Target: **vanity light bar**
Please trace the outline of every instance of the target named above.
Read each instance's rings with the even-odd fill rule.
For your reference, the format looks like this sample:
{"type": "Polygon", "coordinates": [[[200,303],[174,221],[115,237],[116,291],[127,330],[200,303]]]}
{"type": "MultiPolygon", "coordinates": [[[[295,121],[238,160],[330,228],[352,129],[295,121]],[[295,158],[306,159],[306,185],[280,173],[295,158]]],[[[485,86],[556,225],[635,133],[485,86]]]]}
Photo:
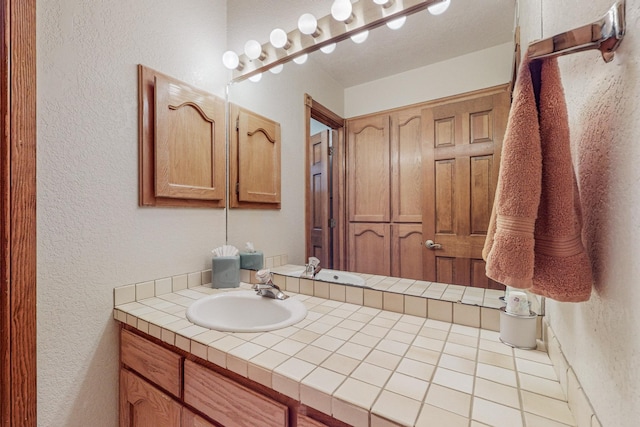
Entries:
{"type": "Polygon", "coordinates": [[[262,73],[272,68],[314,51],[349,38],[352,36],[383,25],[390,21],[419,12],[433,5],[441,3],[447,0],[405,0],[393,2],[389,7],[384,8],[372,1],[358,1],[354,3],[352,13],[354,17],[348,24],[336,20],[329,14],[317,20],[317,37],[313,37],[302,33],[299,28],[287,33],[287,40],[290,44],[287,50],[276,48],[269,42],[262,45],[263,61],[252,60],[244,54],[239,57],[239,62],[243,65],[243,69],[234,69],[232,83],[236,83],[262,73]]]}

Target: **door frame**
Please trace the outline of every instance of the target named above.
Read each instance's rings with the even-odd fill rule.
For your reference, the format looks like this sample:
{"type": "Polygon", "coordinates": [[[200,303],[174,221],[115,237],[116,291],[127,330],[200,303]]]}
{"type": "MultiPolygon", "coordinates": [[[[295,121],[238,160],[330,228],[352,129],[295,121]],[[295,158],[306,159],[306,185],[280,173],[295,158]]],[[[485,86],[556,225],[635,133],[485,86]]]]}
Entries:
{"type": "MultiPolygon", "coordinates": [[[[336,221],[333,237],[333,269],[346,270],[347,265],[346,252],[346,233],[345,178],[346,162],[345,141],[345,119],[330,110],[312,98],[310,94],[304,94],[304,121],[305,134],[304,140],[305,148],[305,253],[311,240],[311,234],[312,214],[309,208],[310,188],[310,159],[312,154],[310,150],[310,120],[313,119],[333,129],[337,135],[333,143],[332,169],[333,217],[336,221]]],[[[312,255],[306,254],[307,257],[312,255]]]]}
{"type": "Polygon", "coordinates": [[[0,209],[0,338],[0,427],[18,426],[23,427],[36,426],[36,405],[37,399],[36,376],[36,145],[36,0],[0,0],[0,15],[2,30],[0,76],[2,87],[0,94],[0,124],[2,131],[0,138],[0,196],[2,201],[0,209]]]}

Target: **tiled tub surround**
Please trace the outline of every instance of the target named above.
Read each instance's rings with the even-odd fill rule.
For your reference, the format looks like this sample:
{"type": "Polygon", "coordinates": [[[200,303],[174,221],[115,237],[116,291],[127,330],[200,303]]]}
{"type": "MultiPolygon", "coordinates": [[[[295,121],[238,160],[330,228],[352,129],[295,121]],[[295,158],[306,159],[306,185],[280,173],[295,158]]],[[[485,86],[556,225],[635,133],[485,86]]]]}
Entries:
{"type": "Polygon", "coordinates": [[[309,311],[306,319],[291,327],[266,333],[228,333],[211,330],[194,325],[185,318],[186,308],[197,299],[213,293],[234,291],[213,289],[203,285],[210,277],[210,272],[201,272],[116,288],[114,318],[165,342],[279,392],[347,423],[358,426],[483,426],[563,426],[576,424],[549,356],[545,352],[514,349],[499,342],[497,332],[429,318],[313,296],[291,293],[292,297],[302,300],[309,311]]]}

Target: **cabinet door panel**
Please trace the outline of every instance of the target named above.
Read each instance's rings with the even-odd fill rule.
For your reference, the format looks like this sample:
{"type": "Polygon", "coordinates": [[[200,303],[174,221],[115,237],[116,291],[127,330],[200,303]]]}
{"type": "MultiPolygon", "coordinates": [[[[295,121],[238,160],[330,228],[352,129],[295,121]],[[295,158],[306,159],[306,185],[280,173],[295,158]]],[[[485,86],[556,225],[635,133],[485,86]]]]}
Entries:
{"type": "Polygon", "coordinates": [[[424,273],[423,254],[422,224],[393,224],[391,229],[392,241],[392,276],[418,280],[423,280],[424,273]]]}
{"type": "Polygon", "coordinates": [[[391,181],[390,170],[389,115],[382,115],[353,120],[348,123],[348,164],[347,175],[349,194],[349,221],[387,222],[390,220],[390,187],[391,181]]]}
{"type": "Polygon", "coordinates": [[[349,262],[349,270],[356,272],[389,276],[391,274],[390,249],[390,225],[382,223],[350,223],[349,250],[350,257],[349,262]]]}
{"type": "Polygon", "coordinates": [[[399,111],[391,115],[391,147],[392,181],[392,222],[421,223],[423,206],[422,141],[421,108],[415,108],[399,111]]]}
{"type": "Polygon", "coordinates": [[[242,202],[267,203],[280,203],[281,199],[280,165],[281,155],[280,125],[273,121],[242,109],[239,113],[238,128],[238,177],[239,187],[238,199],[242,202]]]}
{"type": "Polygon", "coordinates": [[[181,411],[181,405],[168,396],[134,374],[126,370],[122,369],[120,375],[120,427],[175,427],[180,425],[181,411]]]}
{"type": "Polygon", "coordinates": [[[162,75],[155,75],[155,191],[157,197],[215,200],[223,200],[225,195],[225,133],[224,104],[222,100],[208,93],[162,75]]]}
{"type": "Polygon", "coordinates": [[[183,408],[182,417],[182,423],[181,427],[216,427],[214,424],[201,417],[197,415],[185,408],[183,408]]]}
{"type": "Polygon", "coordinates": [[[288,407],[257,393],[193,362],[186,360],[184,364],[184,399],[185,403],[197,408],[212,419],[226,426],[241,426],[252,427],[256,426],[271,427],[282,427],[288,425],[288,407]]]}

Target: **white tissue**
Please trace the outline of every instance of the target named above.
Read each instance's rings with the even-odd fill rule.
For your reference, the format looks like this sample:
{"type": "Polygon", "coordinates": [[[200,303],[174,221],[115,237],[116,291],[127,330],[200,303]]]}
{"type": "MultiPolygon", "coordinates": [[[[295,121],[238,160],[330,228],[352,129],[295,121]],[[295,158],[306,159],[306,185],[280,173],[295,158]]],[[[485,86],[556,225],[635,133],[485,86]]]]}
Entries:
{"type": "Polygon", "coordinates": [[[237,248],[231,245],[224,245],[222,246],[217,248],[213,250],[212,251],[214,257],[229,256],[234,256],[238,255],[239,252],[237,248]]]}
{"type": "Polygon", "coordinates": [[[262,270],[258,270],[255,274],[256,279],[261,283],[268,283],[271,279],[271,273],[269,269],[260,269],[262,270]]]}
{"type": "Polygon", "coordinates": [[[506,298],[506,312],[512,314],[517,315],[528,316],[530,313],[528,298],[527,294],[525,292],[515,291],[510,291],[506,298]]]}
{"type": "Polygon", "coordinates": [[[250,253],[255,253],[256,251],[252,242],[246,242],[245,251],[245,252],[250,253]]]}

